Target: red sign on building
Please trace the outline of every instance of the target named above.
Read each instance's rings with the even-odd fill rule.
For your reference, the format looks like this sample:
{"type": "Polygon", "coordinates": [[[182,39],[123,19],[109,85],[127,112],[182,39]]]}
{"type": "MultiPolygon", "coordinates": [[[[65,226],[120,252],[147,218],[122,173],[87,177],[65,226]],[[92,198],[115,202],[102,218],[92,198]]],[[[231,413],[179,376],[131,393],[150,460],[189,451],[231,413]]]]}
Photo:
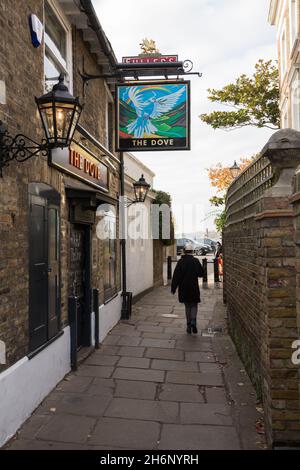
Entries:
{"type": "Polygon", "coordinates": [[[109,173],[106,165],[99,161],[98,157],[91,152],[86,148],[74,142],[72,142],[70,149],[64,148],[56,148],[51,151],[50,164],[58,168],[62,171],[77,177],[85,182],[94,186],[101,190],[108,190],[109,173]]]}
{"type": "Polygon", "coordinates": [[[145,57],[137,56],[127,57],[123,57],[122,60],[123,63],[131,64],[146,63],[155,63],[174,62],[178,62],[178,55],[163,55],[159,56],[155,56],[151,57],[152,56],[145,57]]]}

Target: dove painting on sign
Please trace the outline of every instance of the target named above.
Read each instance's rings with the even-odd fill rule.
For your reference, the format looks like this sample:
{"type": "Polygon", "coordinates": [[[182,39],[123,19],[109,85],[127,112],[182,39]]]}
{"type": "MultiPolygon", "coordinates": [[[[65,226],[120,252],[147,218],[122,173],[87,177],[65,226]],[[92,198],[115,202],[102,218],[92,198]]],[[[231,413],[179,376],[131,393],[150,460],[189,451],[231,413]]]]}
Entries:
{"type": "Polygon", "coordinates": [[[189,82],[165,82],[153,82],[134,84],[123,84],[118,86],[117,101],[117,151],[190,150],[190,127],[189,104],[189,82]]]}

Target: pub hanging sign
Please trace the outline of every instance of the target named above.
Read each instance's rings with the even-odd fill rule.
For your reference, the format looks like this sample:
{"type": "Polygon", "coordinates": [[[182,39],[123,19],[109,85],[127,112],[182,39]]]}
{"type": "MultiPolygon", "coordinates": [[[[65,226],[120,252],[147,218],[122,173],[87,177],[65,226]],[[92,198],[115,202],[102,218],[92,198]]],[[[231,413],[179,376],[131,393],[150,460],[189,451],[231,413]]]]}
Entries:
{"type": "Polygon", "coordinates": [[[86,148],[73,142],[72,143],[70,148],[56,148],[51,151],[50,159],[49,163],[62,171],[76,177],[85,182],[101,190],[108,190],[108,179],[109,175],[107,166],[100,162],[96,156],[86,148]]]}
{"type": "Polygon", "coordinates": [[[179,82],[164,81],[133,84],[134,83],[118,84],[116,97],[117,101],[116,110],[117,108],[117,151],[135,151],[190,150],[190,82],[186,81],[179,82]]]}

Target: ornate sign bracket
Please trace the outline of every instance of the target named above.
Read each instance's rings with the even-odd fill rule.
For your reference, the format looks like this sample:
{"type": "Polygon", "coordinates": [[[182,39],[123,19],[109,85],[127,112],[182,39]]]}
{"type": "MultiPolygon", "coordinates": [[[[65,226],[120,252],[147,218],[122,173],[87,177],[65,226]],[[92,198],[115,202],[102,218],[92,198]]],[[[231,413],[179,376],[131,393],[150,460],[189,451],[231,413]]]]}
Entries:
{"type": "Polygon", "coordinates": [[[123,62],[117,63],[115,67],[108,73],[96,75],[88,73],[85,69],[84,61],[82,65],[82,71],[77,70],[83,82],[83,94],[87,85],[91,80],[98,79],[106,79],[109,83],[114,84],[122,83],[127,80],[134,81],[151,79],[157,79],[162,76],[167,80],[171,79],[175,80],[185,76],[195,75],[202,78],[202,73],[198,72],[192,72],[193,68],[193,62],[188,59],[182,61],[178,61],[178,55],[162,55],[156,48],[155,41],[145,44],[145,40],[140,44],[143,45],[142,53],[137,56],[123,58],[123,62]],[[150,53],[149,48],[152,48],[150,53]]]}
{"type": "Polygon", "coordinates": [[[174,77],[179,77],[189,75],[197,75],[198,77],[202,77],[202,73],[198,72],[192,72],[193,64],[191,60],[187,59],[187,60],[175,62],[160,62],[138,63],[118,63],[115,69],[112,73],[108,74],[95,75],[87,73],[85,70],[79,73],[84,83],[86,83],[91,80],[103,78],[112,79],[117,83],[118,81],[130,78],[138,81],[142,77],[148,77],[155,78],[163,76],[167,79],[174,77]]]}

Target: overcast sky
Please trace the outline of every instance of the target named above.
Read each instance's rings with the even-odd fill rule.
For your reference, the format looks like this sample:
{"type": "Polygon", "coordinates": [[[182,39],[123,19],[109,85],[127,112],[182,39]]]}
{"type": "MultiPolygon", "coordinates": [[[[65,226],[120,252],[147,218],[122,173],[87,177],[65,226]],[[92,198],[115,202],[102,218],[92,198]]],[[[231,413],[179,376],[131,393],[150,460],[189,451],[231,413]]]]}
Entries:
{"type": "Polygon", "coordinates": [[[202,78],[191,77],[191,126],[192,132],[191,151],[173,152],[137,152],[135,155],[155,172],[155,188],[169,192],[172,196],[178,232],[210,229],[214,227],[214,216],[207,217],[213,209],[207,200],[216,192],[210,186],[206,169],[220,162],[226,166],[231,166],[234,160],[253,155],[261,149],[272,132],[266,129],[253,129],[249,128],[227,132],[212,129],[198,118],[199,114],[219,108],[207,100],[207,88],[220,88],[232,81],[242,73],[251,74],[258,59],[276,59],[275,28],[270,26],[267,21],[269,0],[151,0],[93,0],[101,24],[120,62],[123,56],[137,55],[141,52],[139,44],[144,37],[153,39],[162,54],[178,54],[180,60],[190,59],[194,65],[194,71],[203,72],[202,78]],[[193,217],[182,218],[182,205],[197,204],[198,208],[193,217]]]}

